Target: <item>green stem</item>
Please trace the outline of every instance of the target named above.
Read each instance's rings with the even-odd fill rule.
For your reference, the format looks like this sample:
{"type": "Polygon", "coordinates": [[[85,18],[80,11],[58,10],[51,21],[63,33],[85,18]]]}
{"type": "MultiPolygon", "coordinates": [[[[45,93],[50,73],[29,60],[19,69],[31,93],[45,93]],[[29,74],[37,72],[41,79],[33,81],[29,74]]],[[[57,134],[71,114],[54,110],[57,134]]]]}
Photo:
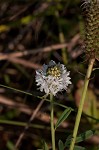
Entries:
{"type": "Polygon", "coordinates": [[[51,106],[51,131],[52,145],[52,150],[55,150],[55,135],[54,122],[54,109],[53,96],[54,95],[50,94],[50,98],[51,104],[50,102],[51,106]]]}
{"type": "Polygon", "coordinates": [[[11,90],[25,94],[32,96],[34,96],[32,93],[26,92],[15,88],[11,87],[1,84],[0,83],[0,87],[3,87],[11,90]]]}
{"type": "MultiPolygon", "coordinates": [[[[21,122],[9,120],[1,120],[0,118],[0,124],[4,124],[16,126],[19,126],[22,127],[20,126],[25,127],[27,123],[28,122],[21,122]]],[[[46,129],[50,130],[50,128],[42,125],[34,124],[30,124],[30,127],[35,128],[41,129],[48,128],[46,129]]]]}
{"type": "Polygon", "coordinates": [[[88,86],[89,81],[92,71],[95,59],[90,59],[89,64],[87,71],[87,73],[85,79],[83,91],[79,106],[78,111],[76,118],[75,124],[73,132],[73,136],[70,147],[70,150],[73,150],[74,149],[75,141],[76,143],[76,138],[77,134],[80,121],[83,108],[85,98],[88,86]]]}

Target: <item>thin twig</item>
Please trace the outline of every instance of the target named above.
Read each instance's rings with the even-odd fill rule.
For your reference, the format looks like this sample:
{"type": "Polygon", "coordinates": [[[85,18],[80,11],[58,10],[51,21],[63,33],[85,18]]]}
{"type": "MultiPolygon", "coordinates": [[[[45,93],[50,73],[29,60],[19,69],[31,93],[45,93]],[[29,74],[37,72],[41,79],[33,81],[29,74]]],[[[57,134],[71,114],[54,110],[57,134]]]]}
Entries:
{"type": "Polygon", "coordinates": [[[14,58],[16,57],[12,58],[14,57],[9,57],[7,60],[14,63],[20,64],[24,66],[29,68],[38,69],[42,67],[41,65],[31,62],[27,60],[25,60],[21,58],[14,58]]]}
{"type": "Polygon", "coordinates": [[[62,48],[67,47],[67,43],[62,43],[64,44],[57,44],[49,46],[42,48],[34,49],[30,50],[26,50],[19,52],[15,52],[10,54],[6,54],[0,53],[0,60],[5,60],[12,57],[12,58],[16,57],[20,57],[28,55],[40,53],[45,52],[49,52],[55,50],[61,49],[62,48]]]}

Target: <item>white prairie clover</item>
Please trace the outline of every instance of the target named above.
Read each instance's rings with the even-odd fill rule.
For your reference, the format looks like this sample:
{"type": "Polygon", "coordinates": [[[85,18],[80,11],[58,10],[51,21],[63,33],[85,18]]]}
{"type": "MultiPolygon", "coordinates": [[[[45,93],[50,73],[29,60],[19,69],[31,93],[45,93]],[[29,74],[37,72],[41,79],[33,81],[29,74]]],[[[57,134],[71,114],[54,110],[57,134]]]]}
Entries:
{"type": "Polygon", "coordinates": [[[36,77],[37,87],[38,85],[41,92],[43,91],[47,94],[51,94],[55,96],[57,92],[64,90],[67,90],[67,86],[70,84],[71,84],[70,78],[71,79],[69,76],[70,72],[67,71],[66,67],[62,64],[58,63],[57,65],[55,62],[56,61],[51,60],[48,65],[45,65],[44,63],[42,71],[41,69],[40,69],[36,71],[36,77]]]}

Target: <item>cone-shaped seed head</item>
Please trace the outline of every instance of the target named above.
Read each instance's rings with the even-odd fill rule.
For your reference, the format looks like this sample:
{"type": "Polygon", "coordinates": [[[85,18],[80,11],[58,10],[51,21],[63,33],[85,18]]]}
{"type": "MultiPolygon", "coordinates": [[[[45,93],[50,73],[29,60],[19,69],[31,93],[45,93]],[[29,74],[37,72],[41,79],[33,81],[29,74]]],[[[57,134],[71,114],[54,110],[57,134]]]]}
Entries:
{"type": "Polygon", "coordinates": [[[85,48],[86,56],[89,58],[87,59],[91,58],[95,58],[99,60],[99,0],[85,0],[84,3],[85,21],[85,48]]]}

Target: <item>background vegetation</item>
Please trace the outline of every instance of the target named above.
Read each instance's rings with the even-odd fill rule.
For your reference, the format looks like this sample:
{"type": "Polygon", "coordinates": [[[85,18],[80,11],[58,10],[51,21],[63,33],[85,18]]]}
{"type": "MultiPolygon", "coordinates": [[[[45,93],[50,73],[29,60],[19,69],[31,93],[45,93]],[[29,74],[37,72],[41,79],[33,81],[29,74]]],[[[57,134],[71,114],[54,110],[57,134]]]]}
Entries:
{"type": "MultiPolygon", "coordinates": [[[[23,138],[18,146],[18,150],[31,150],[38,149],[42,148],[44,138],[50,149],[51,145],[50,128],[50,119],[49,115],[50,109],[49,102],[44,102],[40,108],[38,107],[41,100],[38,96],[42,96],[45,94],[40,92],[37,88],[35,81],[35,70],[41,68],[43,63],[47,63],[51,60],[62,63],[66,65],[67,69],[71,71],[71,76],[72,84],[69,88],[67,92],[58,93],[56,97],[55,96],[55,101],[69,107],[72,107],[74,111],[70,115],[67,120],[63,122],[56,132],[56,146],[59,139],[65,142],[67,136],[71,134],[73,130],[77,109],[76,109],[79,105],[79,101],[81,96],[84,77],[85,77],[87,66],[87,59],[84,52],[84,23],[83,14],[81,6],[81,2],[78,0],[73,1],[71,0],[66,1],[64,0],[53,0],[55,1],[47,0],[46,1],[42,0],[38,1],[38,0],[29,1],[25,0],[1,0],[0,3],[0,138],[0,150],[12,150],[14,146],[17,142],[32,114],[34,113],[34,117],[30,126],[25,132],[23,138]],[[35,110],[38,108],[38,110],[35,115],[35,110]],[[15,88],[15,89],[8,88],[10,87],[15,88]],[[14,90],[18,89],[22,91],[14,90]],[[30,95],[27,93],[32,93],[30,95]],[[6,87],[2,86],[5,85],[6,87]]],[[[80,125],[79,132],[83,132],[89,129],[96,129],[95,135],[88,140],[79,144],[85,147],[90,150],[99,149],[99,81],[99,69],[94,69],[87,94],[86,99],[83,110],[84,113],[80,125]]],[[[59,106],[55,106],[55,122],[62,112],[63,112],[64,108],[59,106]]],[[[98,68],[99,62],[96,60],[94,68],[98,68]]]]}

